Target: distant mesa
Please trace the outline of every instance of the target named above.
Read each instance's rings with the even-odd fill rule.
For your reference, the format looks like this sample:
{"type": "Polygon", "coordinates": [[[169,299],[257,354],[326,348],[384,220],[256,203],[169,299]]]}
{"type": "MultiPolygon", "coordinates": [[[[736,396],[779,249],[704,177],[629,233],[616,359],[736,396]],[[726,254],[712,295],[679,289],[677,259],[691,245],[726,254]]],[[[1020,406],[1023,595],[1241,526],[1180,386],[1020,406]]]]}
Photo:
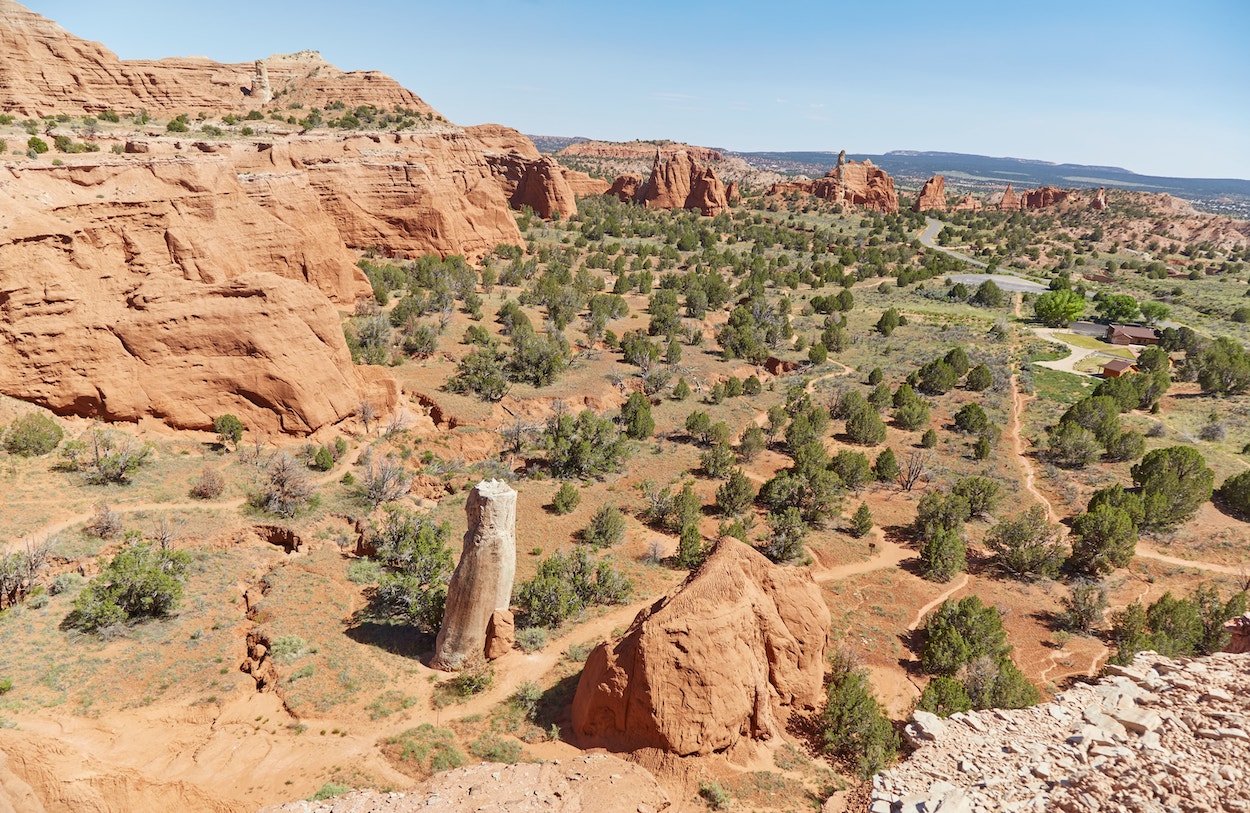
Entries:
{"type": "Polygon", "coordinates": [[[626,202],[640,203],[649,208],[666,209],[697,209],[705,216],[714,216],[729,209],[729,191],[719,179],[711,166],[702,165],[685,150],[677,151],[665,161],[662,150],[656,149],[650,177],[643,183],[641,176],[631,173],[619,176],[606,193],[626,202]]]}
{"type": "Polygon", "coordinates": [[[928,211],[939,212],[946,212],[945,179],[943,175],[935,175],[926,182],[922,188],[913,207],[913,211],[918,212],[928,211]]]}
{"type": "Polygon", "coordinates": [[[636,141],[626,142],[583,141],[572,144],[559,151],[557,155],[598,158],[646,160],[657,154],[664,160],[671,159],[680,153],[685,153],[697,163],[705,164],[722,162],[725,156],[718,150],[670,141],[636,141]]]}
{"type": "Polygon", "coordinates": [[[734,539],[721,540],[706,561],[676,591],[639,613],[622,639],[600,644],[587,659],[572,705],[573,740],[582,747],[602,747],[619,752],[650,748],[682,756],[725,752],[782,734],[791,712],[814,709],[821,701],[824,663],[830,620],[819,588],[807,569],[776,566],[752,548],[734,539]]]}
{"type": "Polygon", "coordinates": [[[861,162],[846,160],[842,152],[837,167],[823,177],[812,180],[792,181],[773,184],[767,191],[767,195],[779,195],[795,192],[811,195],[840,204],[850,204],[887,213],[898,212],[899,206],[893,179],[883,170],[868,160],[861,162]]]}

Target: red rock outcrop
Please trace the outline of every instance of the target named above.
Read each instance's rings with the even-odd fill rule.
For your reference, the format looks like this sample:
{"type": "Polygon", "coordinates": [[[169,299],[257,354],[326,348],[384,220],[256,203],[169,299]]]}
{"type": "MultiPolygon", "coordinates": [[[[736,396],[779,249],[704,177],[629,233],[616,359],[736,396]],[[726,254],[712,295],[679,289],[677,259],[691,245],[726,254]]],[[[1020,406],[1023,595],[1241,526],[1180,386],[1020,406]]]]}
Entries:
{"type": "Polygon", "coordinates": [[[737,181],[731,181],[726,186],[726,197],[729,204],[734,205],[741,202],[741,193],[739,185],[737,181]]]}
{"type": "Polygon", "coordinates": [[[1230,641],[1224,651],[1231,653],[1250,653],[1250,612],[1230,620],[1224,625],[1231,635],[1230,641]]]}
{"type": "Polygon", "coordinates": [[[1012,185],[1009,183],[1003,193],[994,201],[994,205],[1001,211],[1018,211],[1021,207],[1021,202],[1019,196],[1013,192],[1012,185]]]}
{"type": "Polygon", "coordinates": [[[657,151],[650,177],[639,191],[638,198],[647,208],[672,209],[697,209],[705,216],[715,216],[729,207],[725,188],[711,167],[702,165],[685,152],[680,152],[665,161],[657,151]]]}
{"type": "Polygon", "coordinates": [[[840,157],[840,164],[825,176],[813,180],[784,182],[775,184],[766,193],[772,195],[800,192],[842,204],[851,204],[888,213],[897,212],[899,208],[893,180],[887,173],[867,159],[863,162],[844,161],[840,157]]]}
{"type": "MultiPolygon", "coordinates": [[[[0,0],[0,94],[0,110],[24,117],[38,117],[54,113],[81,115],[112,109],[120,113],[142,109],[187,112],[227,112],[258,108],[268,100],[253,93],[258,75],[256,62],[225,64],[201,58],[123,61],[102,45],[77,38],[53,22],[11,0],[0,0]]],[[[342,101],[349,109],[366,104],[389,110],[397,106],[426,115],[438,115],[430,106],[388,76],[377,72],[343,72],[326,62],[316,52],[306,51],[297,54],[274,56],[263,62],[273,93],[282,93],[282,102],[324,106],[333,101],[342,101]]]]}
{"type": "Polygon", "coordinates": [[[1035,190],[1027,191],[1020,196],[1020,209],[1031,209],[1044,208],[1066,200],[1069,196],[1068,192],[1052,186],[1044,186],[1035,190]]]}
{"type": "Polygon", "coordinates": [[[979,199],[970,194],[966,194],[961,200],[952,207],[952,211],[980,211],[983,207],[983,202],[979,199]]]}
{"type": "Polygon", "coordinates": [[[483,145],[485,158],[495,177],[501,184],[512,208],[517,209],[528,206],[541,217],[550,218],[555,212],[566,216],[577,212],[575,194],[566,179],[565,171],[553,157],[541,155],[532,142],[518,131],[495,124],[466,128],[465,132],[483,145]]]}
{"type": "Polygon", "coordinates": [[[610,183],[600,178],[593,177],[587,173],[563,168],[564,178],[576,198],[594,195],[608,194],[612,186],[610,183]]]}
{"type": "Polygon", "coordinates": [[[944,176],[935,175],[924,184],[912,210],[916,212],[928,211],[945,212],[947,208],[944,187],[944,176]]]}
{"type": "Polygon", "coordinates": [[[621,751],[653,748],[679,755],[710,754],[781,732],[791,710],[815,707],[820,702],[829,617],[819,589],[806,569],[779,567],[742,542],[730,539],[719,542],[706,562],[675,591],[638,614],[625,636],[613,643],[601,643],[590,655],[580,678],[572,709],[573,736],[579,745],[621,751]]]}
{"type": "Polygon", "coordinates": [[[686,154],[697,163],[705,164],[723,161],[725,156],[717,150],[682,143],[641,141],[621,142],[586,141],[572,144],[559,151],[558,155],[616,159],[647,159],[657,154],[664,160],[668,160],[682,153],[686,154]]]}
{"type": "Polygon", "coordinates": [[[631,173],[618,176],[605,194],[616,196],[622,202],[628,202],[636,200],[644,180],[639,176],[631,173]]]}
{"type": "Polygon", "coordinates": [[[1108,206],[1106,192],[1105,188],[1100,187],[1097,191],[1091,203],[1091,208],[1097,211],[1104,211],[1108,206]]]}

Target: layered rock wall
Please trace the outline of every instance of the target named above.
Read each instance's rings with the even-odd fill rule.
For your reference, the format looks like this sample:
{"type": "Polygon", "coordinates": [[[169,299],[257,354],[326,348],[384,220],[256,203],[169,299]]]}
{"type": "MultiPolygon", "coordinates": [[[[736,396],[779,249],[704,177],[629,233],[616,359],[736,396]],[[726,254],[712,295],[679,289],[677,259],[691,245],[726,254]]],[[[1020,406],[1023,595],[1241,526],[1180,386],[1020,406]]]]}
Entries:
{"type": "Polygon", "coordinates": [[[735,540],[722,540],[701,568],[676,591],[640,613],[622,639],[598,645],[587,660],[572,704],[573,737],[580,746],[623,751],[651,748],[678,755],[710,754],[781,733],[791,710],[813,708],[820,703],[829,615],[818,588],[806,570],[776,566],[751,548],[735,540]]]}

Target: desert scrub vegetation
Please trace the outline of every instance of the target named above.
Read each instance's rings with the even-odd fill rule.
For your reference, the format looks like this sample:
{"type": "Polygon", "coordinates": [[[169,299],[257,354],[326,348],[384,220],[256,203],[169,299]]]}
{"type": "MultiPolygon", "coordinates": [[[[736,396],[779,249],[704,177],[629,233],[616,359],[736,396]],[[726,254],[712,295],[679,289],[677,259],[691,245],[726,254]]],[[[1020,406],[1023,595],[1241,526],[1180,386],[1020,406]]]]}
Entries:
{"type": "Polygon", "coordinates": [[[1247,594],[1244,589],[1224,600],[1215,586],[1203,583],[1188,598],[1177,598],[1169,591],[1147,607],[1137,601],[1112,615],[1111,639],[1117,649],[1111,660],[1118,664],[1128,664],[1139,651],[1152,650],[1167,657],[1179,657],[1210,654],[1222,650],[1231,639],[1231,633],[1223,627],[1226,621],[1244,613],[1247,607],[1247,594]]]}
{"type": "Polygon", "coordinates": [[[150,462],[153,451],[151,444],[142,443],[112,430],[93,428],[77,439],[65,442],[60,453],[62,458],[61,469],[81,473],[86,481],[93,484],[127,484],[141,467],[150,462]]]}
{"type": "Polygon", "coordinates": [[[894,761],[899,748],[899,739],[881,705],[873,695],[867,671],[856,667],[849,657],[839,654],[832,658],[830,678],[827,687],[826,705],[821,717],[822,735],[825,752],[846,763],[863,779],[868,779],[894,761]]]}
{"type": "Polygon", "coordinates": [[[422,778],[463,765],[466,760],[464,753],[458,748],[454,732],[425,723],[382,741],[382,749],[387,758],[406,774],[422,778]]]}
{"type": "Polygon", "coordinates": [[[369,544],[375,549],[375,561],[359,560],[351,565],[348,578],[361,582],[376,576],[376,586],[366,589],[367,604],[362,615],[368,619],[409,625],[422,632],[432,633],[437,631],[441,623],[447,596],[447,586],[452,570],[451,552],[447,544],[451,527],[446,524],[436,524],[426,517],[400,506],[388,505],[383,508],[383,515],[370,531],[369,544]]]}
{"type": "Polygon", "coordinates": [[[541,562],[534,577],[520,585],[515,594],[515,602],[522,612],[525,626],[555,628],[565,621],[579,615],[590,606],[624,604],[632,593],[633,585],[606,559],[593,564],[584,549],[579,547],[567,554],[560,552],[553,553],[541,562]]]}
{"type": "Polygon", "coordinates": [[[65,433],[56,422],[42,413],[30,412],[15,419],[4,433],[3,444],[6,451],[11,454],[26,457],[44,455],[54,450],[60,443],[65,433]]]}
{"type": "Polygon", "coordinates": [[[191,558],[189,552],[166,549],[132,539],[118,554],[105,563],[99,575],[92,579],[75,598],[72,611],[64,622],[67,627],[87,632],[102,632],[131,620],[168,617],[176,610],[181,600],[191,558]]]}

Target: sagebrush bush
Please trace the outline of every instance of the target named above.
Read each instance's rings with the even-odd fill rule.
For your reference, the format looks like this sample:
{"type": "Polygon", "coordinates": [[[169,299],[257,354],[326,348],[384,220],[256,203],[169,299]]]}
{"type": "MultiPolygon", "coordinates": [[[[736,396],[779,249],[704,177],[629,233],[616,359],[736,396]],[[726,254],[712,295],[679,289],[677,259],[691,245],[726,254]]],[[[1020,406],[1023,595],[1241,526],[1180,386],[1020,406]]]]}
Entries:
{"type": "Polygon", "coordinates": [[[18,417],[9,427],[4,436],[4,447],[9,453],[25,457],[37,456],[49,453],[60,443],[64,435],[63,431],[57,423],[42,413],[32,412],[18,417]]]}

